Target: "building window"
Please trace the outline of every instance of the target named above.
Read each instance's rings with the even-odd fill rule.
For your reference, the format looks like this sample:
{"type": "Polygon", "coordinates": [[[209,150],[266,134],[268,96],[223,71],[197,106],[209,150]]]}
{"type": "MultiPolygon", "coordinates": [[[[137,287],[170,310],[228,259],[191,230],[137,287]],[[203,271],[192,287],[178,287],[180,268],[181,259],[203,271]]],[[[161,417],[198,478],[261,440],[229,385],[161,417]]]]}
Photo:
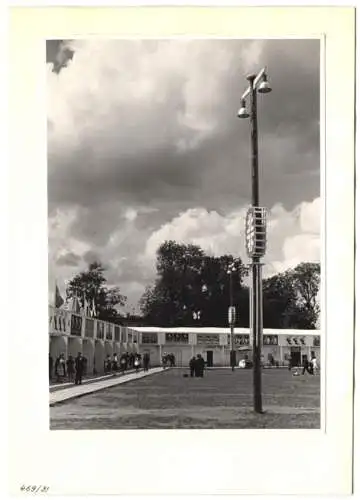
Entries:
{"type": "Polygon", "coordinates": [[[215,334],[198,334],[197,337],[197,344],[204,345],[219,345],[219,335],[215,334]]]}
{"type": "Polygon", "coordinates": [[[83,317],[72,314],[71,319],[71,329],[70,331],[71,335],[80,336],[81,336],[82,318],[83,317]]]}
{"type": "Polygon", "coordinates": [[[157,344],[158,342],[158,337],[157,333],[143,333],[142,332],[141,337],[142,344],[157,344]]]}
{"type": "Polygon", "coordinates": [[[93,337],[94,329],[94,320],[87,318],[86,317],[85,328],[85,336],[88,337],[93,337]]]}
{"type": "Polygon", "coordinates": [[[112,340],[112,337],[111,324],[107,323],[106,326],[106,339],[108,340],[112,340]]]}
{"type": "Polygon", "coordinates": [[[105,324],[99,321],[97,323],[97,338],[102,339],[104,339],[104,328],[105,324]]]}
{"type": "Polygon", "coordinates": [[[115,341],[119,341],[120,339],[120,330],[119,326],[115,326],[115,341]]]}
{"type": "Polygon", "coordinates": [[[165,342],[168,343],[187,344],[188,344],[189,338],[188,334],[186,333],[166,333],[165,336],[165,342]]]}

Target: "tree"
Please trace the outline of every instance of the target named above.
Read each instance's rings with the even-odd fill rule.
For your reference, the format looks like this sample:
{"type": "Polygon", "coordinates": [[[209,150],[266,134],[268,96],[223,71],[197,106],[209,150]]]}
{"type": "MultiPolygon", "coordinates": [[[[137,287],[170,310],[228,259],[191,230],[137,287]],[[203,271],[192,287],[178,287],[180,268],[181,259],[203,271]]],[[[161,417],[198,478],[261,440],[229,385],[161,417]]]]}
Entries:
{"type": "Polygon", "coordinates": [[[317,301],[320,283],[320,265],[312,263],[301,263],[295,269],[291,269],[273,276],[263,281],[263,323],[265,328],[287,328],[310,329],[315,328],[319,312],[319,307],[317,301]]]}
{"type": "Polygon", "coordinates": [[[286,273],[280,273],[263,281],[263,324],[264,328],[296,328],[296,296],[291,279],[286,273]]]}
{"type": "Polygon", "coordinates": [[[320,286],[320,263],[308,263],[302,263],[297,266],[293,270],[288,272],[296,294],[298,305],[302,312],[304,324],[308,325],[307,328],[315,328],[316,323],[320,312],[320,308],[318,302],[318,297],[320,286]]]}
{"type": "Polygon", "coordinates": [[[121,317],[116,307],[124,306],[126,302],[126,297],[120,293],[120,289],[116,287],[107,288],[106,283],[106,279],[104,275],[105,269],[100,262],[95,261],[89,265],[87,270],[76,275],[69,283],[66,291],[67,299],[77,296],[83,308],[85,299],[91,305],[94,301],[96,308],[97,317],[105,321],[115,321],[120,319],[121,317]]]}
{"type": "MultiPolygon", "coordinates": [[[[227,273],[228,267],[235,259],[230,255],[218,257],[208,256],[199,246],[179,244],[173,241],[165,241],[159,248],[157,252],[157,278],[153,286],[147,288],[140,302],[141,309],[149,324],[160,324],[166,326],[199,326],[216,325],[223,326],[227,325],[227,312],[229,304],[229,277],[227,273]]],[[[247,293],[242,284],[242,280],[247,273],[246,269],[239,258],[233,277],[233,287],[234,305],[241,301],[243,309],[248,311],[248,302],[247,293]],[[245,308],[242,302],[246,301],[245,308]]],[[[242,315],[243,322],[246,315],[242,315]]]]}

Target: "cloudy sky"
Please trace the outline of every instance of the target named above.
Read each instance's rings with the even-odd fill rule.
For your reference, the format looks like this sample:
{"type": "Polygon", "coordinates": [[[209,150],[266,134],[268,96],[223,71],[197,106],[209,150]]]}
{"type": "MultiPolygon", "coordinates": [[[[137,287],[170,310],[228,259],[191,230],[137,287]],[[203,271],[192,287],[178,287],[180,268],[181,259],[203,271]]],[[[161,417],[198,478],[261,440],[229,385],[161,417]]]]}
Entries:
{"type": "Polygon", "coordinates": [[[259,130],[260,201],[270,211],[269,242],[264,271],[267,276],[291,267],[302,261],[320,261],[320,203],[319,110],[320,43],[316,40],[100,40],[47,41],[48,127],[49,272],[49,293],[52,300],[55,279],[63,292],[65,281],[84,269],[95,256],[106,265],[109,284],[119,286],[128,299],[128,311],[135,307],[147,284],[154,280],[156,249],[165,238],[198,245],[211,254],[231,253],[246,260],[244,237],[244,217],[251,198],[249,121],[236,118],[241,96],[247,85],[245,75],[267,66],[273,92],[258,98],[259,130]]]}

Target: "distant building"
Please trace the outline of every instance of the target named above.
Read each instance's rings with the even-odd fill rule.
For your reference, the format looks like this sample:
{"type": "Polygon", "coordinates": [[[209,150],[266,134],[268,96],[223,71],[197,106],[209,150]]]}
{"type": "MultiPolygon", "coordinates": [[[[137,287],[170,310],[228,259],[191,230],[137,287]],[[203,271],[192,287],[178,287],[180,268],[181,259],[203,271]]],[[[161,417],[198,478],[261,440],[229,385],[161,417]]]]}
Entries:
{"type": "MultiPolygon", "coordinates": [[[[171,328],[136,326],[123,326],[110,323],[70,311],[49,306],[49,351],[54,359],[61,353],[76,356],[80,350],[87,359],[87,369],[89,373],[95,369],[99,374],[103,371],[104,361],[107,355],[120,354],[124,352],[150,352],[151,365],[160,365],[163,353],[174,353],[177,366],[188,366],[191,357],[200,353],[204,358],[208,366],[229,366],[230,358],[231,341],[229,328],[223,327],[209,327],[193,328],[185,327],[171,328]]],[[[310,357],[314,353],[320,359],[320,330],[263,329],[263,363],[285,365],[291,355],[294,362],[300,364],[304,356],[310,357]]],[[[234,348],[236,352],[237,362],[247,356],[251,359],[252,341],[249,328],[234,328],[234,348]]]]}

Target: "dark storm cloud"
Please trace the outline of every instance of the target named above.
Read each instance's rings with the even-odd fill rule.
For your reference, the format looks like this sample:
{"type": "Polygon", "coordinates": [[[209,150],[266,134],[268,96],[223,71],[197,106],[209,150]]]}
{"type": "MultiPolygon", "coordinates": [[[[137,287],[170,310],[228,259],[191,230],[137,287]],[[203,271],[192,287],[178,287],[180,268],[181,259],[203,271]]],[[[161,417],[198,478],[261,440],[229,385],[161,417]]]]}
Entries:
{"type": "Polygon", "coordinates": [[[53,67],[52,71],[59,74],[61,70],[67,66],[69,60],[73,59],[74,52],[64,45],[67,43],[63,40],[46,40],[46,63],[52,63],[53,67]]]}
{"type": "Polygon", "coordinates": [[[143,252],[148,236],[189,208],[200,207],[223,215],[250,202],[250,122],[236,118],[241,96],[247,85],[246,75],[248,70],[258,71],[263,65],[267,65],[272,93],[258,96],[259,158],[261,203],[270,208],[279,202],[289,211],[302,202],[315,200],[320,191],[319,122],[320,92],[320,42],[316,40],[266,40],[257,53],[252,54],[252,41],[196,41],[184,58],[169,50],[176,42],[144,42],[141,49],[132,51],[132,43],[118,40],[100,50],[95,43],[90,49],[77,42],[69,47],[60,42],[47,43],[47,60],[62,66],[59,74],[51,73],[51,84],[55,89],[54,107],[49,114],[48,180],[49,216],[60,210],[76,207],[76,216],[69,226],[69,236],[86,243],[94,249],[83,254],[83,261],[88,263],[97,258],[110,262],[107,272],[110,284],[138,282],[146,283],[150,278],[145,268],[140,268],[135,258],[143,252]],[[137,214],[130,224],[125,211],[130,207],[136,210],[140,207],[154,209],[137,214]],[[191,120],[195,121],[194,127],[185,125],[177,118],[185,113],[188,105],[191,120]],[[244,48],[249,51],[248,62],[244,62],[244,48]],[[155,80],[155,92],[151,92],[151,82],[155,80]],[[184,148],[177,142],[181,138],[184,148]]]}
{"type": "MultiPolygon", "coordinates": [[[[94,144],[86,143],[71,152],[70,157],[49,157],[49,203],[57,206],[63,203],[92,206],[120,198],[126,203],[135,202],[155,205],[167,199],[172,205],[178,202],[192,204],[196,201],[206,206],[210,202],[213,208],[222,208],[225,198],[226,204],[234,205],[247,196],[249,189],[248,175],[250,148],[249,125],[247,121],[238,120],[236,114],[241,94],[247,84],[243,75],[239,74],[237,66],[231,66],[222,90],[227,97],[218,116],[222,131],[202,143],[201,147],[182,153],[176,152],[173,147],[164,145],[153,150],[144,148],[120,157],[108,150],[94,153],[94,144]],[[63,167],[69,161],[69,168],[63,167]]],[[[266,165],[266,183],[271,182],[272,175],[313,171],[319,171],[319,42],[315,40],[266,41],[261,60],[267,63],[273,92],[269,95],[259,96],[259,125],[261,161],[266,165]],[[281,146],[287,143],[293,145],[286,155],[278,151],[277,141],[263,143],[267,136],[281,140],[281,146]],[[313,156],[306,156],[311,151],[313,156]]],[[[313,192],[302,192],[298,186],[293,186],[291,175],[282,175],[281,185],[277,181],[269,192],[266,200],[270,205],[280,200],[290,209],[301,200],[312,199],[314,192],[319,192],[319,187],[315,182],[313,192]]],[[[230,40],[228,47],[234,45],[230,40]]],[[[173,112],[171,105],[169,112],[173,112]]]]}

